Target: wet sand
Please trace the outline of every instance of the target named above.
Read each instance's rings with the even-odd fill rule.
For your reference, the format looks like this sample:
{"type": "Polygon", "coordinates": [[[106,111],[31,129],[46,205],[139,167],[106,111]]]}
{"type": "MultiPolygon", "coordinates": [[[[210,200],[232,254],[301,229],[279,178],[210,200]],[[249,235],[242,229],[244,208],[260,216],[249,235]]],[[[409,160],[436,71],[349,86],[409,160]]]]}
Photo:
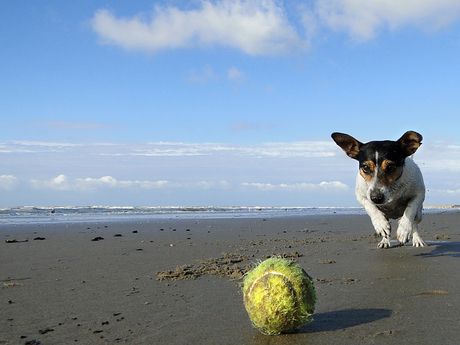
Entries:
{"type": "Polygon", "coordinates": [[[450,211],[445,213],[425,214],[419,233],[430,246],[423,248],[414,248],[409,244],[384,250],[376,248],[377,242],[368,215],[348,215],[252,219],[206,219],[194,220],[174,219],[137,222],[119,222],[0,226],[0,344],[310,344],[458,344],[460,320],[460,280],[459,268],[460,249],[460,212],[450,211]],[[290,334],[266,337],[253,328],[244,308],[240,277],[257,261],[279,254],[294,259],[313,277],[318,298],[313,322],[290,334]]]}

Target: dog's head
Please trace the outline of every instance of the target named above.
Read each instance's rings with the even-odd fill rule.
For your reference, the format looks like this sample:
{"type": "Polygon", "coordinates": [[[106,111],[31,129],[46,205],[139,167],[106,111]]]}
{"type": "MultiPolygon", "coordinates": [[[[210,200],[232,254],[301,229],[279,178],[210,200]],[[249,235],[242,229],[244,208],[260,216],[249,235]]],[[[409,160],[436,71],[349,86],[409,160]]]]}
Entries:
{"type": "Polygon", "coordinates": [[[407,131],[398,141],[373,141],[366,143],[362,143],[349,135],[341,133],[334,133],[330,136],[343,150],[349,157],[358,160],[360,174],[368,185],[368,199],[375,204],[384,204],[389,200],[391,188],[400,177],[402,175],[405,159],[409,156],[415,153],[420,146],[423,138],[420,134],[412,131],[407,131]]]}

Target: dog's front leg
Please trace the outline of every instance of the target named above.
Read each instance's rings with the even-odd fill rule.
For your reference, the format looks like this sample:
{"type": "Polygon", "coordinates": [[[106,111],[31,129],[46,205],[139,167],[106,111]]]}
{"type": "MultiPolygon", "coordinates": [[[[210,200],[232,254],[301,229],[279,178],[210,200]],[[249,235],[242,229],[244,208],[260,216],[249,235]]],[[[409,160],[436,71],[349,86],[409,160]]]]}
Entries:
{"type": "Polygon", "coordinates": [[[364,197],[360,197],[362,198],[358,198],[358,202],[363,206],[367,213],[370,217],[373,225],[377,234],[383,237],[381,241],[378,245],[378,248],[384,249],[390,247],[390,240],[391,226],[388,220],[384,214],[372,203],[364,197]]]}

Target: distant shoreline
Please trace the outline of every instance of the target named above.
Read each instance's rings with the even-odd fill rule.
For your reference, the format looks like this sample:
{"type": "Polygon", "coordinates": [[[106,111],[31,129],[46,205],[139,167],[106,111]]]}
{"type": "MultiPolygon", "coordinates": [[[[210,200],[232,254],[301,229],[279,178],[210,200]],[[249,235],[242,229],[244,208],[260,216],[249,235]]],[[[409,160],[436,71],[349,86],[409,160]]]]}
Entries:
{"type": "Polygon", "coordinates": [[[460,208],[460,205],[456,204],[451,204],[453,205],[434,205],[424,206],[425,209],[449,209],[460,208]]]}

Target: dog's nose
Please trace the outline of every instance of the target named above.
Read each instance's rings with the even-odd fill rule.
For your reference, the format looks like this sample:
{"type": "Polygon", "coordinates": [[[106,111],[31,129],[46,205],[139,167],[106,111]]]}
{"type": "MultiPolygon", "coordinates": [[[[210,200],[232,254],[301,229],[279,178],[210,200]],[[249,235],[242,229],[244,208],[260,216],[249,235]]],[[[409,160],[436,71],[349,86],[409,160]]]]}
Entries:
{"type": "Polygon", "coordinates": [[[385,198],[384,194],[378,191],[372,191],[370,195],[370,197],[371,201],[375,204],[383,204],[385,200],[385,198]]]}

